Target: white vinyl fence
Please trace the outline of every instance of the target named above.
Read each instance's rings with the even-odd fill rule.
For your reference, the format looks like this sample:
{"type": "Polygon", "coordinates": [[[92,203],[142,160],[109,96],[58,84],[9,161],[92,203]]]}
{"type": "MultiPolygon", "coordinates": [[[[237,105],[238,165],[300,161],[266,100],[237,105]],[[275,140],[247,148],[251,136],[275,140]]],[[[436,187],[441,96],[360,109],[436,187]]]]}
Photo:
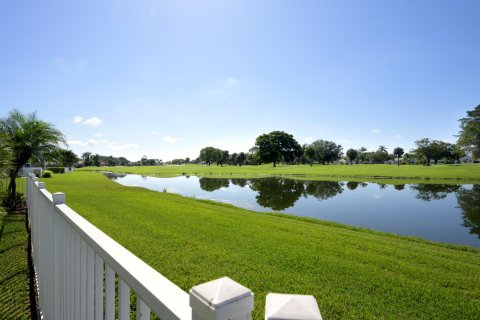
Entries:
{"type": "MultiPolygon", "coordinates": [[[[45,183],[39,181],[33,174],[29,174],[27,181],[27,201],[29,220],[32,236],[32,251],[40,312],[43,319],[79,320],[94,319],[145,319],[149,320],[152,313],[163,320],[173,319],[192,320],[237,319],[250,319],[253,308],[253,294],[250,290],[226,277],[196,286],[187,293],[152,268],[75,212],[65,204],[65,195],[61,193],[50,194],[45,188],[45,183]],[[135,314],[131,313],[131,291],[137,294],[135,314]]],[[[277,294],[268,294],[266,304],[265,319],[322,319],[316,301],[313,296],[277,294]]]]}

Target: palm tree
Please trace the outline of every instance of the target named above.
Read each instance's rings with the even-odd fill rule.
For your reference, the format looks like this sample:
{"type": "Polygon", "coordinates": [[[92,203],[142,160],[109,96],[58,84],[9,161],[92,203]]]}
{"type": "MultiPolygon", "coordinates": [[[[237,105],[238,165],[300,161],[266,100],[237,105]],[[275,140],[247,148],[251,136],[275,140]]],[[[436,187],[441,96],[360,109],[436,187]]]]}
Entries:
{"type": "Polygon", "coordinates": [[[12,152],[10,142],[7,135],[0,133],[0,177],[3,177],[8,176],[8,172],[11,167],[13,158],[12,156],[12,152]]]}
{"type": "Polygon", "coordinates": [[[398,147],[394,149],[393,153],[396,157],[397,155],[397,161],[399,167],[400,165],[400,158],[404,153],[404,152],[403,148],[399,147],[398,147]]]}
{"type": "Polygon", "coordinates": [[[0,120],[0,132],[9,137],[11,145],[13,160],[12,166],[8,172],[10,179],[10,183],[8,187],[8,193],[7,204],[12,210],[15,204],[16,192],[16,178],[22,166],[26,164],[29,159],[33,157],[41,158],[43,154],[48,153],[59,147],[59,143],[66,144],[63,134],[52,125],[37,118],[36,113],[24,114],[17,110],[12,110],[9,114],[7,118],[0,120]]]}

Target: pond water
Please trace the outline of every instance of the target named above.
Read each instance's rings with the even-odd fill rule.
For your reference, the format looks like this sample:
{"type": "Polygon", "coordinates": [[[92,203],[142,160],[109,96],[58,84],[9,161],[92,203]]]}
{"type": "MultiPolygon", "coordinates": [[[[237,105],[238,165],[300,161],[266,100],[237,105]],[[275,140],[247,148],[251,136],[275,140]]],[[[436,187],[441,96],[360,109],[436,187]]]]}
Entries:
{"type": "Polygon", "coordinates": [[[480,247],[480,185],[424,184],[390,185],[375,183],[366,183],[335,181],[305,181],[275,177],[251,179],[241,179],[201,178],[194,176],[183,176],[171,178],[149,177],[131,174],[112,177],[115,181],[126,186],[137,186],[161,192],[165,191],[198,198],[224,202],[240,207],[258,211],[279,212],[325,220],[399,234],[417,236],[436,241],[480,247]]]}

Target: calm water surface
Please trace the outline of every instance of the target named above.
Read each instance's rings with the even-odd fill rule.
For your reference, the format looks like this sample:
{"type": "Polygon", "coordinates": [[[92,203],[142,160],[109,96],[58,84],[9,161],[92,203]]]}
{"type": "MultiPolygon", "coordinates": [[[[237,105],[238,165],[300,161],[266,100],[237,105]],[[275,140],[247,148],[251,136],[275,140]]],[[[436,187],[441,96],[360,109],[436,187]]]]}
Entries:
{"type": "Polygon", "coordinates": [[[333,181],[306,181],[280,178],[236,179],[201,178],[193,176],[185,176],[170,178],[148,177],[137,175],[123,175],[113,179],[124,186],[138,186],[157,191],[164,191],[202,199],[215,200],[258,211],[282,212],[300,216],[310,217],[399,234],[417,236],[436,241],[475,246],[480,248],[480,185],[409,184],[405,185],[388,185],[382,184],[333,181]]]}

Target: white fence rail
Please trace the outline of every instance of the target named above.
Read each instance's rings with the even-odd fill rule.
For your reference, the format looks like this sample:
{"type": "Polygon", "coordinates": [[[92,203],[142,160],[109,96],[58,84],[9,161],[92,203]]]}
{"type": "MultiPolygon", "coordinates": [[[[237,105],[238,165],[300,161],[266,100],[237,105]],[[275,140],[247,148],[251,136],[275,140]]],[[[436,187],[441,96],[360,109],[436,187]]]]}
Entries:
{"type": "MultiPolygon", "coordinates": [[[[253,293],[248,289],[226,277],[196,286],[188,294],[68,207],[65,203],[65,195],[61,193],[50,194],[45,188],[45,183],[39,182],[34,175],[30,174],[27,179],[27,202],[32,239],[32,251],[34,267],[36,274],[39,308],[43,319],[71,319],[76,320],[99,319],[150,319],[151,312],[163,320],[174,319],[190,320],[231,319],[250,319],[253,308],[253,293]],[[135,315],[131,310],[131,291],[136,294],[135,315]]],[[[317,319],[322,319],[314,297],[309,296],[286,295],[270,294],[267,298],[266,319],[317,319]]]]}

